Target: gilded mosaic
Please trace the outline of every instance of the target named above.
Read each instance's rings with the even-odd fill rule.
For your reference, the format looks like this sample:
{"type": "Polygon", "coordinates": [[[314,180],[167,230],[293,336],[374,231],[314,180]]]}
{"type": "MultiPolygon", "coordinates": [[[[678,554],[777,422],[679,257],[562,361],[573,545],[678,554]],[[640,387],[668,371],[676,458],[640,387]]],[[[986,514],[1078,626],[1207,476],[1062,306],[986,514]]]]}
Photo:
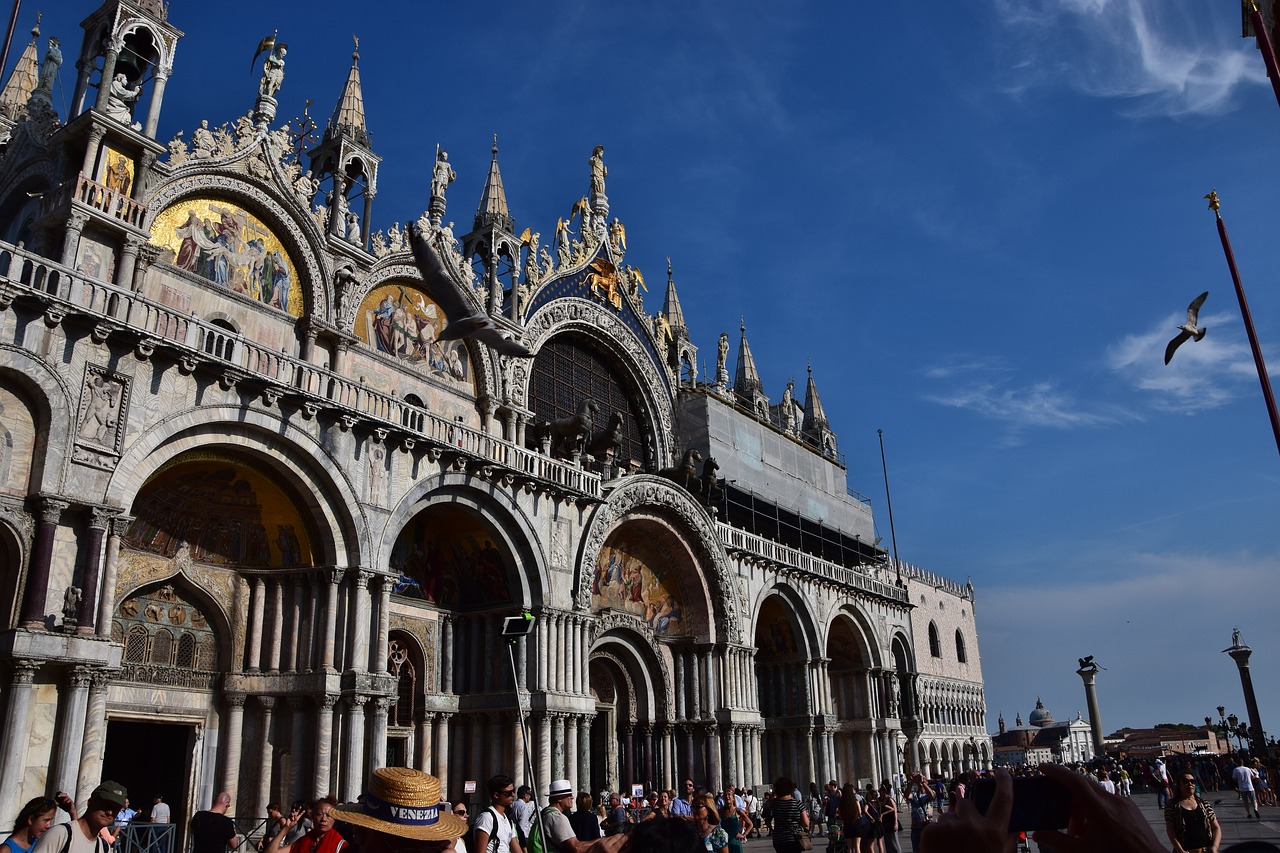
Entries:
{"type": "Polygon", "coordinates": [[[98,182],[124,197],[128,197],[132,188],[135,174],[135,165],[133,159],[108,145],[104,147],[102,160],[99,165],[98,182]]]}
{"type": "Polygon", "coordinates": [[[440,341],[437,336],[446,322],[444,311],[418,288],[410,284],[397,282],[376,287],[365,296],[357,312],[354,333],[368,346],[452,383],[464,385],[469,392],[473,390],[472,371],[465,346],[459,341],[440,341]]]}
{"type": "Polygon", "coordinates": [[[508,603],[512,599],[507,584],[507,562],[503,552],[498,550],[490,533],[480,520],[466,510],[455,507],[432,507],[418,514],[399,534],[388,565],[401,576],[392,591],[400,595],[429,601],[448,608],[476,608],[508,603]]]}
{"type": "Polygon", "coordinates": [[[237,459],[202,453],[198,459],[185,457],[155,473],[139,493],[132,510],[134,520],[124,538],[130,547],[172,558],[185,547],[194,561],[234,567],[292,567],[313,565],[313,555],[306,524],[295,503],[272,480],[237,459]]]}
{"type": "Polygon", "coordinates": [[[615,540],[602,548],[596,561],[592,584],[592,611],[612,609],[629,613],[643,620],[657,636],[678,636],[692,633],[678,582],[664,567],[665,561],[658,548],[649,543],[615,540]]]}
{"type": "Polygon", "coordinates": [[[173,253],[172,263],[178,267],[262,303],[300,317],[304,309],[303,298],[294,263],[276,235],[254,215],[231,203],[214,199],[188,199],[175,204],[159,214],[152,229],[152,242],[173,253]]]}

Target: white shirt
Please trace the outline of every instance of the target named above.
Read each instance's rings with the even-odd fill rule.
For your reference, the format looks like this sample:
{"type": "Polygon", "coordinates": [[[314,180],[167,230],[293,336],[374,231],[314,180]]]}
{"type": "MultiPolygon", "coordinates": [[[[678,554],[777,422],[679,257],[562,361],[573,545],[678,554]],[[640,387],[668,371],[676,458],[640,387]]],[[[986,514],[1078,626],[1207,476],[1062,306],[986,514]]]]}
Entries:
{"type": "Polygon", "coordinates": [[[1237,787],[1240,792],[1254,792],[1253,781],[1255,777],[1254,772],[1251,768],[1241,765],[1236,767],[1232,771],[1232,777],[1237,784],[1237,787]]]}
{"type": "Polygon", "coordinates": [[[1098,779],[1099,784],[1110,794],[1116,794],[1116,788],[1114,783],[1108,778],[1098,779]]]}
{"type": "MultiPolygon", "coordinates": [[[[516,836],[514,825],[508,816],[503,815],[497,821],[498,825],[496,831],[497,844],[496,849],[500,851],[509,851],[511,840],[516,836]]],[[[478,815],[474,825],[477,830],[482,830],[490,837],[486,849],[491,850],[495,849],[494,839],[495,835],[494,823],[496,810],[487,808],[478,815]]]]}
{"type": "Polygon", "coordinates": [[[170,808],[168,804],[161,802],[153,805],[150,816],[152,823],[168,824],[170,821],[170,808]]]}

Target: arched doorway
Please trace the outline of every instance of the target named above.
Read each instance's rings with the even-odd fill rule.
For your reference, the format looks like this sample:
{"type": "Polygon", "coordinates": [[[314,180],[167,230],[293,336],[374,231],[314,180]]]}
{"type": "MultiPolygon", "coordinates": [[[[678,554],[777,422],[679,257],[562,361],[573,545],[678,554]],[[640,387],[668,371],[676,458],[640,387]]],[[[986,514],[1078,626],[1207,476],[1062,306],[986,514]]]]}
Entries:
{"type": "Polygon", "coordinates": [[[760,609],[755,632],[755,667],[760,711],[765,727],[761,757],[765,780],[770,780],[786,774],[803,787],[816,779],[814,746],[809,733],[813,726],[808,673],[808,644],[794,604],[779,593],[765,599],[760,609]]]}
{"type": "Polygon", "coordinates": [[[590,721],[590,790],[630,790],[633,784],[643,784],[648,791],[656,785],[670,786],[675,775],[669,715],[662,682],[662,668],[650,640],[627,628],[614,628],[597,638],[588,657],[589,686],[595,703],[595,716],[590,721]]]}
{"type": "Polygon", "coordinates": [[[833,622],[827,638],[827,655],[832,708],[838,721],[835,734],[836,776],[838,780],[862,784],[876,776],[871,739],[872,714],[866,637],[858,624],[847,615],[841,615],[833,622]]]}

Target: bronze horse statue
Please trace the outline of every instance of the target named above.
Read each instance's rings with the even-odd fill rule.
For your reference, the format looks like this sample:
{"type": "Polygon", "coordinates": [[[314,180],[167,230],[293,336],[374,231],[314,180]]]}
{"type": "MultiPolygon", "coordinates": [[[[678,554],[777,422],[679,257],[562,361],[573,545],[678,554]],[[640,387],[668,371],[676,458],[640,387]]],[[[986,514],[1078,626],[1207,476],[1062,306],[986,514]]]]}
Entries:
{"type": "Polygon", "coordinates": [[[685,452],[679,465],[659,470],[656,475],[671,480],[689,491],[694,491],[698,483],[695,463],[702,459],[701,454],[695,449],[690,449],[685,452]]]}
{"type": "Polygon", "coordinates": [[[549,440],[551,455],[571,455],[582,452],[591,435],[593,427],[593,416],[600,408],[592,398],[586,398],[580,402],[575,415],[546,422],[540,425],[538,431],[540,439],[549,440]]]}
{"type": "Polygon", "coordinates": [[[698,483],[700,493],[705,504],[712,504],[720,490],[719,484],[723,481],[717,475],[719,466],[714,457],[707,457],[704,462],[702,473],[698,483]]]}
{"type": "Polygon", "coordinates": [[[592,439],[588,446],[588,452],[598,460],[604,461],[612,450],[615,461],[621,451],[624,416],[620,413],[616,412],[611,415],[607,428],[592,439]]]}

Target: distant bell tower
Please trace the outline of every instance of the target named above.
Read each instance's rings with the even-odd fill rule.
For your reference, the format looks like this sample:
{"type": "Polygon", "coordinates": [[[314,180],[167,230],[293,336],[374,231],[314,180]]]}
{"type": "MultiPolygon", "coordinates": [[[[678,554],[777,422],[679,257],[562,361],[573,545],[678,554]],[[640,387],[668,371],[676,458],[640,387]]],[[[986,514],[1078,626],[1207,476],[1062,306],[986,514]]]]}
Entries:
{"type": "Polygon", "coordinates": [[[377,191],[377,171],[381,158],[373,152],[370,133],[367,129],[358,63],[359,56],[357,39],[350,69],[334,111],[321,140],[308,154],[314,175],[324,191],[329,213],[326,230],[331,240],[341,241],[367,252],[373,201],[377,191]],[[356,214],[354,207],[361,207],[362,214],[356,214]]]}
{"type": "Polygon", "coordinates": [[[473,223],[473,229],[462,237],[463,256],[470,259],[479,279],[485,283],[488,299],[488,312],[494,316],[501,315],[504,305],[504,293],[512,293],[508,306],[510,316],[514,319],[518,310],[515,286],[521,243],[514,233],[515,225],[508,206],[498,164],[498,147],[495,133],[490,168],[473,223]]]}

